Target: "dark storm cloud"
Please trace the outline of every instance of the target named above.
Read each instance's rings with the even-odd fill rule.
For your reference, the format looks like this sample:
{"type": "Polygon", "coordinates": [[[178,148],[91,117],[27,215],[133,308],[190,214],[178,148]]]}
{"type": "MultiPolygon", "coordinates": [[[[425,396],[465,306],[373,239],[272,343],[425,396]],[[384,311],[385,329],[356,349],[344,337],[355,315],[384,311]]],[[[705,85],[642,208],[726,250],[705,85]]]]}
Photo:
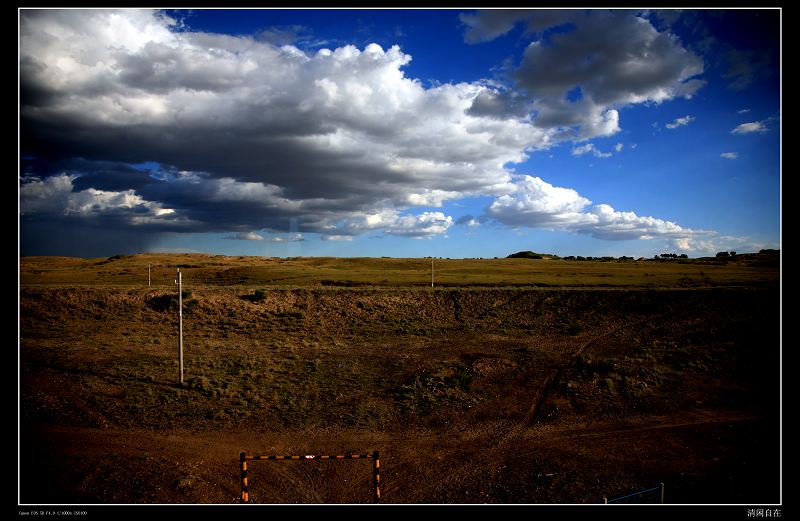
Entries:
{"type": "Polygon", "coordinates": [[[125,163],[105,162],[92,162],[78,159],[64,162],[63,167],[58,169],[65,172],[79,174],[73,182],[73,190],[79,191],[91,188],[108,191],[139,190],[153,181],[149,176],[148,172],[133,167],[125,163]]]}
{"type": "Polygon", "coordinates": [[[287,45],[294,45],[301,48],[316,47],[326,44],[325,40],[315,39],[311,28],[297,24],[290,25],[272,26],[258,33],[255,39],[280,46],[287,45]]]}
{"type": "Polygon", "coordinates": [[[459,16],[461,22],[467,26],[464,36],[466,43],[478,43],[492,40],[505,34],[512,30],[514,26],[518,23],[529,20],[532,16],[532,11],[526,10],[505,9],[503,10],[490,10],[480,11],[476,13],[461,13],[459,16]]]}
{"type": "Polygon", "coordinates": [[[740,10],[706,10],[654,11],[650,12],[650,17],[658,27],[665,26],[675,33],[683,36],[688,48],[708,55],[708,68],[718,68],[732,90],[743,90],[748,88],[755,82],[761,80],[773,80],[778,72],[779,60],[778,37],[780,30],[780,11],[776,9],[742,9],[740,10]]]}
{"type": "Polygon", "coordinates": [[[142,253],[152,241],[155,230],[146,231],[122,227],[110,230],[108,223],[89,221],[91,222],[77,223],[63,220],[33,221],[23,220],[21,223],[20,248],[24,255],[58,255],[90,258],[107,256],[115,254],[125,254],[142,253]]]}
{"type": "Polygon", "coordinates": [[[522,62],[515,75],[519,86],[530,91],[533,96],[555,101],[564,99],[568,91],[579,86],[584,96],[601,105],[612,106],[648,100],[661,101],[675,96],[693,93],[703,83],[689,83],[689,79],[703,72],[702,59],[682,48],[676,40],[667,33],[659,33],[645,20],[623,13],[608,13],[598,12],[579,17],[575,30],[552,36],[553,45],[547,46],[534,42],[526,49],[522,62]],[[602,31],[601,27],[614,27],[615,31],[602,31]]]}
{"type": "Polygon", "coordinates": [[[523,118],[529,115],[532,109],[531,101],[513,91],[495,92],[487,90],[480,93],[474,100],[467,114],[478,116],[485,116],[499,119],[518,118],[523,118]]]}
{"type": "Polygon", "coordinates": [[[533,40],[526,49],[518,67],[510,73],[515,89],[525,91],[533,101],[538,114],[534,123],[544,128],[571,126],[581,127],[577,137],[586,139],[618,132],[616,109],[629,104],[651,101],[658,102],[681,96],[690,96],[706,82],[696,77],[704,71],[703,60],[683,47],[679,40],[668,32],[659,32],[645,19],[630,11],[544,11],[515,13],[481,11],[473,16],[461,19],[471,27],[465,34],[467,40],[490,39],[519,22],[524,22],[533,40]],[[581,99],[569,100],[569,92],[580,89],[581,99]]]}
{"type": "Polygon", "coordinates": [[[313,147],[290,138],[299,128],[289,129],[280,125],[257,129],[248,134],[242,129],[229,130],[207,129],[187,125],[186,129],[145,126],[76,128],[67,124],[56,126],[43,121],[30,124],[23,141],[26,149],[39,157],[58,159],[70,154],[129,163],[155,161],[184,170],[209,172],[214,176],[235,178],[244,181],[261,182],[285,187],[285,196],[300,199],[323,198],[335,200],[343,196],[360,194],[368,201],[377,194],[384,197],[388,188],[395,187],[396,196],[402,196],[403,189],[417,183],[409,171],[388,169],[384,163],[370,158],[369,151],[349,150],[338,152],[313,147]]]}
{"type": "Polygon", "coordinates": [[[170,20],[148,11],[23,12],[21,59],[27,64],[21,74],[23,97],[21,108],[21,141],[25,154],[55,165],[77,156],[92,162],[134,163],[157,162],[165,169],[193,173],[191,184],[178,177],[156,182],[132,172],[91,167],[29,172],[41,176],[69,172],[73,190],[134,191],[145,200],[184,217],[195,231],[233,227],[270,227],[292,215],[299,218],[300,231],[329,230],[383,209],[387,202],[400,209],[416,204],[435,204],[470,193],[504,193],[510,175],[499,165],[524,159],[523,149],[546,144],[542,132],[514,121],[465,114],[483,88],[470,84],[444,85],[429,90],[402,75],[401,67],[411,59],[397,48],[385,50],[374,44],[360,50],[350,46],[308,54],[291,46],[279,47],[262,39],[170,31],[170,20]],[[228,193],[270,192],[263,200],[220,199],[218,182],[223,180],[228,193]]]}

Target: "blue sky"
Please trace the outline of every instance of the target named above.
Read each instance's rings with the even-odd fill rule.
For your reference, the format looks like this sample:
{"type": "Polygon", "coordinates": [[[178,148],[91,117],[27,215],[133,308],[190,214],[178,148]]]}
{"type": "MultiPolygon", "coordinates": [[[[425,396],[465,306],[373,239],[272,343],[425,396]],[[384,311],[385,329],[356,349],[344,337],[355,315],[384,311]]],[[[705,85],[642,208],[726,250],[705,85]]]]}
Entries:
{"type": "Polygon", "coordinates": [[[723,250],[750,251],[780,247],[780,10],[771,10],[307,10],[20,10],[20,254],[94,257],[137,252],[182,251],[240,255],[501,257],[522,250],[569,255],[650,256],[668,251],[702,257],[723,250]]]}

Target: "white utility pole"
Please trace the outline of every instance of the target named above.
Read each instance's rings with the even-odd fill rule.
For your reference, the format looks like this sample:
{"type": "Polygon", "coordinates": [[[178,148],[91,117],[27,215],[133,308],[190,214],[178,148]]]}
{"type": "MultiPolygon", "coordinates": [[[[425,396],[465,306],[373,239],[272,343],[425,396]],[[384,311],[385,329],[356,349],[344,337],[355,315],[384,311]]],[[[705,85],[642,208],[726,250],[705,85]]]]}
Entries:
{"type": "Polygon", "coordinates": [[[176,281],[175,281],[178,286],[179,298],[179,356],[180,378],[180,384],[184,384],[183,371],[183,346],[182,323],[182,275],[179,268],[177,269],[178,277],[176,281]]]}
{"type": "Polygon", "coordinates": [[[432,256],[431,258],[431,286],[433,289],[434,285],[434,260],[432,256]]]}
{"type": "Polygon", "coordinates": [[[148,285],[150,288],[151,284],[151,263],[148,263],[148,285]]]}

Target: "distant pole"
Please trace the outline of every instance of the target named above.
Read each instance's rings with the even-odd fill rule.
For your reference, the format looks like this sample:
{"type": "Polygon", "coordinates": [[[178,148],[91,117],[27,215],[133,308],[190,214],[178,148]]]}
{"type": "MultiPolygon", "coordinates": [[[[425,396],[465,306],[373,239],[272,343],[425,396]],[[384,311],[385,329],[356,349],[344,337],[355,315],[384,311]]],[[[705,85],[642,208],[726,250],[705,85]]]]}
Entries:
{"type": "Polygon", "coordinates": [[[148,263],[148,286],[151,286],[151,263],[148,263]]]}
{"type": "Polygon", "coordinates": [[[431,286],[433,289],[434,285],[434,260],[432,256],[431,258],[431,286]]]}
{"type": "Polygon", "coordinates": [[[180,379],[180,384],[184,384],[183,369],[183,346],[182,323],[182,275],[179,268],[177,269],[178,277],[176,281],[178,286],[179,296],[179,357],[180,379]]]}

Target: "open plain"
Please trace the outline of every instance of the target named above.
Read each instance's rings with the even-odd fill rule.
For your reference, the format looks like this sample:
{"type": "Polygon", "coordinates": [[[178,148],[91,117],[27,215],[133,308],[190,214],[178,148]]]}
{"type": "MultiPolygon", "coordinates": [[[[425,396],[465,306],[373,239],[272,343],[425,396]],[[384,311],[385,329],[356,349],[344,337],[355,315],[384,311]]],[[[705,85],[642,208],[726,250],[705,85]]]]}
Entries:
{"type": "MultiPolygon", "coordinates": [[[[240,500],[239,453],[282,454],[336,454],[381,451],[384,503],[596,503],[664,482],[666,503],[775,503],[780,501],[780,278],[777,254],[740,255],[733,259],[574,261],[555,259],[434,259],[435,287],[431,288],[430,259],[363,259],[228,257],[194,254],[146,254],[95,259],[30,257],[20,258],[19,325],[21,503],[236,503],[240,500]],[[185,384],[178,384],[177,289],[173,282],[178,267],[183,273],[185,384]]],[[[254,462],[249,470],[252,503],[370,503],[372,474],[368,462],[254,462]]]]}

